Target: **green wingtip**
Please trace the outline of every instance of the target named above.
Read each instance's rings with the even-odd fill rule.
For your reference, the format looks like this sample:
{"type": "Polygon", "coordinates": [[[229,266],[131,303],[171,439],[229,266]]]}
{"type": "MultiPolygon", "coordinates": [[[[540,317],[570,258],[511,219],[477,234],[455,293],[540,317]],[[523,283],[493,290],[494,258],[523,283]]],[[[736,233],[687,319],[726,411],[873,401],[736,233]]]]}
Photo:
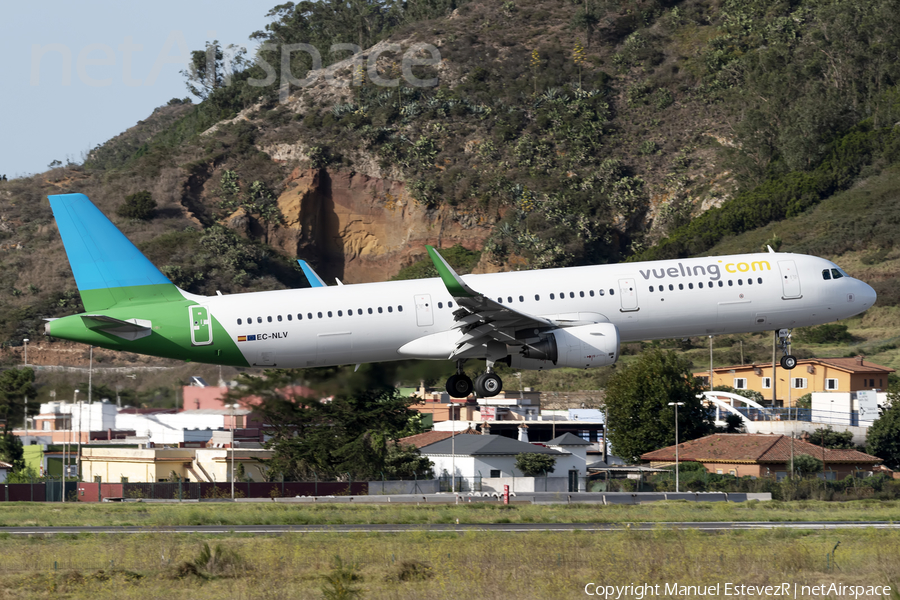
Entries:
{"type": "Polygon", "coordinates": [[[427,250],[439,275],[447,288],[450,294],[455,297],[471,297],[472,295],[466,287],[461,279],[433,246],[426,245],[427,250]]]}

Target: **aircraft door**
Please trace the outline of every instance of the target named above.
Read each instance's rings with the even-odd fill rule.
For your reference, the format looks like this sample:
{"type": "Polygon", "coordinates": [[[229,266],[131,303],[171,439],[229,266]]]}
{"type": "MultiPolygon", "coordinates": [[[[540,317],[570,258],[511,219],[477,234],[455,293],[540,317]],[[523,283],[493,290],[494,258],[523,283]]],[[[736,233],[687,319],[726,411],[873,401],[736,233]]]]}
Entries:
{"type": "Polygon", "coordinates": [[[779,267],[782,278],[783,290],[783,299],[790,299],[802,297],[799,275],[797,268],[794,261],[778,261],[779,267]]]}
{"type": "Polygon", "coordinates": [[[417,325],[421,327],[428,326],[432,326],[434,323],[433,309],[430,295],[426,294],[421,295],[416,295],[414,298],[416,310],[417,325]]]}
{"type": "Polygon", "coordinates": [[[192,346],[199,346],[212,344],[213,339],[211,324],[211,317],[207,306],[194,305],[189,307],[191,339],[192,346]]]}
{"type": "Polygon", "coordinates": [[[621,309],[619,309],[623,312],[635,311],[639,310],[635,279],[631,278],[627,279],[619,279],[619,286],[621,309]]]}

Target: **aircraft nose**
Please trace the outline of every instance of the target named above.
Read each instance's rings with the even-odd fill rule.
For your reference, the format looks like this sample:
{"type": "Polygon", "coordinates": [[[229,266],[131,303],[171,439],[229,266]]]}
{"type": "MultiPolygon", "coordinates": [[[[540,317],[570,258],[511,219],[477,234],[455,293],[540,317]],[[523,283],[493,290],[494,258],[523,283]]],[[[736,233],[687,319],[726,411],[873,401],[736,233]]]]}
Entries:
{"type": "Polygon", "coordinates": [[[857,300],[866,309],[874,305],[877,299],[877,293],[872,287],[865,283],[860,281],[859,290],[856,294],[857,300]]]}

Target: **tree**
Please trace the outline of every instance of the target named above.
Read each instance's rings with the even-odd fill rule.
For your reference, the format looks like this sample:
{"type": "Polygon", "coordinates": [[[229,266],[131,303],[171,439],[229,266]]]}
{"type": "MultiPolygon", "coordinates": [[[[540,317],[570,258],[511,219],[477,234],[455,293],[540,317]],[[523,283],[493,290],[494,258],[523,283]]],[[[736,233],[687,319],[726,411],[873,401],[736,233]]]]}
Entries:
{"type": "Polygon", "coordinates": [[[389,447],[385,462],[384,474],[389,477],[402,478],[428,479],[433,478],[433,462],[420,454],[418,448],[411,444],[401,444],[397,442],[392,442],[389,447]]]}
{"type": "Polygon", "coordinates": [[[117,214],[125,218],[145,221],[149,221],[154,217],[157,206],[157,202],[152,199],[152,194],[148,191],[144,190],[130,195],[125,198],[125,202],[117,208],[117,214]]]}
{"type": "Polygon", "coordinates": [[[230,83],[231,78],[234,74],[247,66],[247,62],[244,57],[247,52],[245,48],[233,45],[222,48],[217,39],[206,43],[205,50],[191,51],[191,60],[187,69],[180,72],[187,80],[186,84],[189,91],[194,95],[200,98],[205,99],[216,90],[230,83]]]}
{"type": "Polygon", "coordinates": [[[527,477],[543,476],[554,471],[556,457],[550,455],[537,453],[519,453],[516,458],[515,467],[527,477]]]}
{"type": "Polygon", "coordinates": [[[642,354],[638,361],[617,372],[609,381],[606,392],[606,401],[610,430],[608,436],[614,452],[627,461],[637,461],[643,453],[675,444],[675,407],[667,405],[671,402],[684,402],[678,408],[679,430],[679,443],[707,435],[715,430],[710,414],[697,397],[703,390],[700,381],[692,376],[693,367],[690,361],[674,352],[666,352],[660,349],[650,349],[642,354]]]}
{"type": "Polygon", "coordinates": [[[273,450],[273,456],[269,461],[269,469],[283,474],[288,479],[336,477],[346,474],[357,480],[375,478],[390,468],[406,471],[410,469],[421,471],[426,465],[407,456],[391,456],[392,442],[400,437],[416,413],[408,408],[409,400],[400,396],[394,388],[384,383],[382,369],[370,368],[361,374],[342,382],[345,386],[330,398],[322,400],[326,393],[296,386],[297,381],[324,378],[340,373],[341,369],[295,370],[269,370],[264,377],[242,375],[239,379],[240,385],[228,393],[228,401],[242,401],[250,396],[261,400],[256,409],[271,428],[272,434],[267,446],[273,450]]]}
{"type": "Polygon", "coordinates": [[[802,478],[809,477],[815,474],[822,472],[824,468],[824,464],[822,460],[807,454],[801,454],[794,457],[793,462],[794,471],[802,478]]]}
{"type": "Polygon", "coordinates": [[[852,449],[856,447],[852,442],[853,433],[849,432],[835,432],[830,425],[824,428],[820,428],[813,431],[810,435],[810,442],[823,446],[830,449],[852,449]]]}
{"type": "MultiPolygon", "coordinates": [[[[9,369],[0,373],[0,418],[5,419],[4,433],[8,433],[14,425],[23,423],[25,417],[26,399],[32,399],[36,397],[36,391],[33,384],[35,376],[31,367],[21,369],[9,369]]],[[[38,406],[29,406],[29,411],[36,415],[38,406]]]]}
{"type": "Polygon", "coordinates": [[[890,392],[888,396],[891,402],[890,407],[869,427],[867,435],[867,452],[884,460],[884,465],[892,469],[900,469],[900,394],[895,391],[890,392]]]}
{"type": "Polygon", "coordinates": [[[0,460],[12,465],[12,472],[16,473],[25,468],[24,453],[23,445],[19,437],[8,432],[0,435],[0,460]]]}

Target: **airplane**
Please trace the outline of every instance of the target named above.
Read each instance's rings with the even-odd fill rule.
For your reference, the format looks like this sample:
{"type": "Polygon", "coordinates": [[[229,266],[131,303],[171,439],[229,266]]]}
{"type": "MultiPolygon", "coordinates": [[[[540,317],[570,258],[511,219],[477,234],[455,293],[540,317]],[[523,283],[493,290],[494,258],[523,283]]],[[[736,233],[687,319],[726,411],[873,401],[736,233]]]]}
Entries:
{"type": "Polygon", "coordinates": [[[176,287],[81,193],[48,196],[86,312],[47,321],[46,335],[106,348],[188,361],[245,367],[305,368],[409,359],[455,360],[456,372],[445,384],[451,397],[494,396],[502,391],[502,382],[493,368],[499,362],[516,369],[587,368],[615,364],[622,343],[642,340],[770,331],[780,331],[783,367],[793,369],[797,360],[789,354],[790,328],[828,323],[858,314],[875,304],[876,292],[866,283],[851,277],[830,261],[813,256],[774,252],[721,256],[459,276],[432,246],[425,247],[440,276],[428,279],[328,286],[310,269],[311,288],[211,296],[194,295],[176,287]],[[473,381],[464,371],[465,362],[484,359],[487,369],[473,381]]]}

